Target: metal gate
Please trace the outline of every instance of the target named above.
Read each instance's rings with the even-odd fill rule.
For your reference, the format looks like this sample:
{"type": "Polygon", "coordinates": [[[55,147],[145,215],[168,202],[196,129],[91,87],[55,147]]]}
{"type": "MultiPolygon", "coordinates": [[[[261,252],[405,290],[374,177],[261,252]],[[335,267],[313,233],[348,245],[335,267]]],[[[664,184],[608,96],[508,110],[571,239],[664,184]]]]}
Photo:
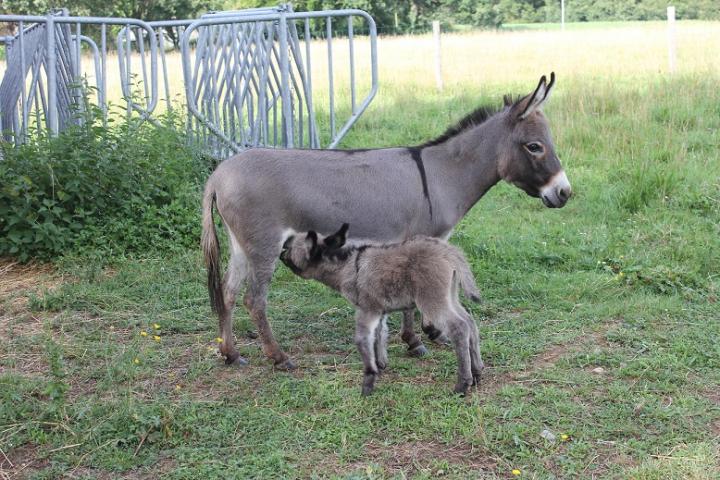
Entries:
{"type": "Polygon", "coordinates": [[[106,122],[111,106],[122,106],[129,120],[156,121],[160,100],[164,99],[161,110],[175,110],[178,78],[177,54],[170,53],[179,45],[182,77],[183,108],[187,108],[187,126],[190,136],[218,158],[252,146],[311,148],[335,147],[371,102],[377,90],[377,57],[375,21],[366,13],[359,10],[294,12],[287,4],[279,7],[212,13],[198,19],[148,22],[133,19],[69,16],[67,11],[57,11],[45,16],[0,15],[0,25],[12,25],[18,33],[0,38],[5,47],[6,60],[0,85],[0,130],[5,140],[20,144],[33,134],[46,132],[53,135],[71,125],[83,122],[90,107],[83,101],[87,98],[100,109],[106,122]],[[358,42],[357,29],[362,29],[362,39],[358,42]],[[107,43],[114,38],[114,49],[107,43]]]}

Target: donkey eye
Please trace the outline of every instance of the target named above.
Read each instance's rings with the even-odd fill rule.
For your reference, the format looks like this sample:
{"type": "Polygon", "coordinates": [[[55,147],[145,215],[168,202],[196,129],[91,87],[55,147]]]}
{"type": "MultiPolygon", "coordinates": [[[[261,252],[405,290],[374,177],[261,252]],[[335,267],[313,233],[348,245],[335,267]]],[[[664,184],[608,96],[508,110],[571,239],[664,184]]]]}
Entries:
{"type": "Polygon", "coordinates": [[[525,148],[531,153],[537,154],[538,153],[542,153],[543,149],[543,148],[542,144],[535,142],[531,142],[527,144],[526,143],[525,148]]]}

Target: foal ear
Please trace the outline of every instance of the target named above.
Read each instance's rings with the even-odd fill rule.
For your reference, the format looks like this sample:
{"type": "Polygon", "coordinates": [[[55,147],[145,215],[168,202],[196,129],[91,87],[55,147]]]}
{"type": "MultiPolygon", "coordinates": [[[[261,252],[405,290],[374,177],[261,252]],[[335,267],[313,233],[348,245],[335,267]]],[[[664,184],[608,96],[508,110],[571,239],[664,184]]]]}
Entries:
{"type": "Polygon", "coordinates": [[[309,231],[306,236],[305,243],[306,247],[308,250],[310,258],[314,257],[317,253],[318,248],[317,241],[318,237],[316,231],[309,231]]]}
{"type": "Polygon", "coordinates": [[[346,240],[346,234],[349,227],[349,223],[344,223],[338,231],[334,234],[325,238],[324,243],[328,248],[340,248],[345,244],[346,240]]]}
{"type": "Polygon", "coordinates": [[[548,99],[555,82],[555,76],[554,72],[551,72],[550,81],[548,84],[544,75],[541,78],[534,92],[520,101],[514,108],[521,112],[516,116],[520,120],[527,118],[532,113],[542,106],[543,103],[548,99]]]}

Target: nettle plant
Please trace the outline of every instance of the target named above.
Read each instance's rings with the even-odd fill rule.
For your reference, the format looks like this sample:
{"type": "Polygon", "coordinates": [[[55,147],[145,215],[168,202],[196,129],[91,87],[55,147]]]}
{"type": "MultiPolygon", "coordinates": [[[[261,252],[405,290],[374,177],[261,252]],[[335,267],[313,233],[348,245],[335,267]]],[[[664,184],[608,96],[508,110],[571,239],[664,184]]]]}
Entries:
{"type": "Polygon", "coordinates": [[[198,210],[200,186],[211,164],[188,145],[181,129],[182,119],[167,115],[158,127],[147,122],[140,125],[122,120],[124,113],[112,113],[105,127],[99,108],[89,106],[83,110],[83,121],[54,137],[33,133],[26,144],[16,147],[0,142],[3,159],[0,163],[0,256],[10,256],[24,262],[34,258],[49,260],[68,253],[86,253],[90,250],[113,254],[124,254],[149,250],[188,246],[197,243],[199,236],[199,217],[198,210]]]}

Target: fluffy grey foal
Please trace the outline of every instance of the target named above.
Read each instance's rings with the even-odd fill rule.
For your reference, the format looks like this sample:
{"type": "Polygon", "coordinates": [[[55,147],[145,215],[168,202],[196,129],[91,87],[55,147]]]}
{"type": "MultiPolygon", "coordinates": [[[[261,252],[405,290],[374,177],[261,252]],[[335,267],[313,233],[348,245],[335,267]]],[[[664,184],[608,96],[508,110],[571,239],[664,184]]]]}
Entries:
{"type": "Polygon", "coordinates": [[[447,335],[454,344],[458,361],[458,380],[453,391],[464,395],[470,387],[478,382],[484,365],[480,355],[478,330],[473,319],[460,303],[458,295],[458,283],[466,296],[475,301],[479,301],[479,293],[468,264],[460,250],[438,239],[426,237],[416,237],[402,243],[382,245],[345,246],[348,224],[344,224],[338,232],[325,238],[312,231],[291,236],[284,244],[280,258],[294,273],[304,278],[317,280],[339,292],[357,307],[355,341],[363,360],[364,367],[363,396],[372,393],[378,375],[387,365],[386,341],[387,337],[386,313],[417,307],[423,315],[423,322],[433,326],[447,335]]]}

